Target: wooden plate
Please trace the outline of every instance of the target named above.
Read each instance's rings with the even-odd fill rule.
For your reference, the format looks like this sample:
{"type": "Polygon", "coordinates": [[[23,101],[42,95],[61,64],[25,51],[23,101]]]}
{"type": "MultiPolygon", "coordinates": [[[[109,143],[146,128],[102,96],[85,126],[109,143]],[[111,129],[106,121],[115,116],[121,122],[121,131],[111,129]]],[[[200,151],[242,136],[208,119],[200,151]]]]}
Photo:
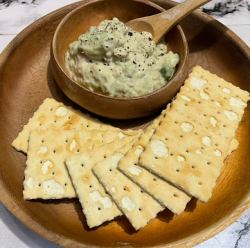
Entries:
{"type": "MultiPolygon", "coordinates": [[[[165,247],[190,247],[210,237],[220,231],[240,216],[242,212],[250,206],[250,158],[249,154],[250,140],[250,107],[248,107],[236,136],[241,146],[234,152],[226,162],[225,169],[218,183],[211,200],[205,204],[193,200],[189,203],[185,212],[177,217],[173,217],[170,211],[166,210],[141,231],[135,233],[124,217],[119,218],[114,221],[92,230],[88,229],[79,204],[77,200],[49,201],[24,201],[22,197],[22,184],[26,157],[22,154],[15,151],[10,144],[44,98],[52,95],[57,99],[67,102],[52,80],[49,68],[49,52],[51,39],[54,31],[61,18],[81,3],[77,3],[65,7],[48,15],[32,24],[16,37],[4,51],[0,58],[0,128],[1,132],[0,151],[1,179],[0,177],[1,200],[11,212],[24,223],[36,232],[48,239],[67,247],[124,246],[146,247],[150,246],[165,247]]],[[[184,20],[182,25],[189,41],[190,55],[190,67],[199,64],[246,90],[250,91],[250,52],[248,47],[234,34],[224,26],[205,14],[197,12],[184,20]]],[[[155,2],[166,8],[174,4],[163,0],[156,0],[155,2]]],[[[125,126],[135,126],[139,123],[135,121],[128,123],[121,123],[125,126]]],[[[146,123],[147,119],[139,121],[146,123]]]]}

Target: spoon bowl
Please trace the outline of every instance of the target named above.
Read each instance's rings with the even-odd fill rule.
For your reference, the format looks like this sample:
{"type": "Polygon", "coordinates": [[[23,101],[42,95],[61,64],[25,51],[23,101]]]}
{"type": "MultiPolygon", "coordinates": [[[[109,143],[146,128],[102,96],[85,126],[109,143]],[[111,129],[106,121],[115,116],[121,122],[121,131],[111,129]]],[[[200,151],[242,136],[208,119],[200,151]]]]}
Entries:
{"type": "Polygon", "coordinates": [[[153,40],[157,43],[172,27],[180,22],[180,21],[194,10],[203,5],[212,0],[184,0],[186,1],[182,3],[177,5],[170,9],[154,15],[137,18],[133,20],[131,20],[126,24],[136,31],[140,32],[145,31],[149,32],[153,35],[153,40]]]}
{"type": "Polygon", "coordinates": [[[71,79],[65,65],[65,55],[70,43],[78,39],[79,36],[87,31],[92,26],[97,26],[101,21],[115,17],[125,23],[136,18],[156,14],[165,10],[157,5],[148,1],[136,0],[119,1],[113,0],[95,0],[82,5],[71,12],[64,18],[58,26],[54,35],[51,48],[51,69],[56,82],[67,97],[82,107],[100,116],[116,119],[129,119],[147,116],[158,111],[166,105],[176,94],[183,83],[187,73],[187,69],[188,47],[186,39],[182,29],[179,25],[175,26],[164,38],[167,44],[169,50],[179,54],[180,60],[172,79],[163,86],[149,94],[142,96],[130,98],[117,98],[111,97],[95,92],[89,90],[71,79]]]}

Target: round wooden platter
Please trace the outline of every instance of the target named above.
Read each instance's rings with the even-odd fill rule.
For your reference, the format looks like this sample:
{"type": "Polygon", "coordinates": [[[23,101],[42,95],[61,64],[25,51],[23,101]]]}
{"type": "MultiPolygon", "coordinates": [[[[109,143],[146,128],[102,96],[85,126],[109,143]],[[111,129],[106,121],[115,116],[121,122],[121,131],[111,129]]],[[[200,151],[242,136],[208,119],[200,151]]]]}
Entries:
{"type": "MultiPolygon", "coordinates": [[[[66,14],[82,2],[64,7],[46,16],[37,21],[23,31],[9,44],[0,57],[0,128],[1,132],[0,147],[0,161],[1,171],[0,184],[1,192],[0,196],[3,203],[16,217],[33,230],[48,239],[66,247],[98,247],[102,246],[117,247],[123,246],[148,247],[190,247],[207,239],[222,230],[240,216],[244,210],[250,207],[250,159],[249,155],[250,139],[250,107],[247,108],[242,122],[237,132],[237,138],[240,144],[238,149],[227,159],[224,170],[213,193],[213,197],[206,204],[192,200],[188,205],[185,212],[179,216],[174,216],[167,210],[161,213],[142,230],[135,232],[126,219],[122,217],[92,230],[88,229],[78,200],[39,201],[24,201],[22,195],[22,183],[26,157],[12,148],[11,143],[23,126],[32,115],[44,98],[51,96],[66,103],[73,105],[62,94],[55,85],[49,69],[49,53],[51,40],[56,27],[62,18],[66,14]]],[[[241,41],[236,35],[212,18],[197,11],[192,15],[186,18],[181,24],[188,38],[190,51],[189,67],[198,64],[246,90],[250,91],[250,52],[248,46],[241,41]]],[[[131,127],[147,123],[148,119],[137,121],[113,123],[126,127],[131,127]]],[[[154,1],[165,8],[173,7],[173,3],[163,0],[154,1]]]]}

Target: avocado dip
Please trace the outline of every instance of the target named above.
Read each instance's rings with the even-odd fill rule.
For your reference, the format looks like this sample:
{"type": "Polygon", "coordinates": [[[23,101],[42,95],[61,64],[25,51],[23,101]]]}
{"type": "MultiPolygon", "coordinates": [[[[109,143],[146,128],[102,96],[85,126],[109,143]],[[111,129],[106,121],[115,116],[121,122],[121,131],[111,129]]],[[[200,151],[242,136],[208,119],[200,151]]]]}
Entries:
{"type": "Polygon", "coordinates": [[[104,20],[96,27],[92,27],[85,33],[80,36],[77,41],[70,44],[66,54],[66,66],[71,78],[79,84],[93,91],[98,92],[113,97],[127,98],[140,96],[148,94],[161,87],[169,81],[174,74],[175,68],[179,61],[179,55],[167,50],[167,45],[163,43],[155,44],[150,33],[146,32],[138,32],[134,31],[116,18],[110,20],[104,20]]]}

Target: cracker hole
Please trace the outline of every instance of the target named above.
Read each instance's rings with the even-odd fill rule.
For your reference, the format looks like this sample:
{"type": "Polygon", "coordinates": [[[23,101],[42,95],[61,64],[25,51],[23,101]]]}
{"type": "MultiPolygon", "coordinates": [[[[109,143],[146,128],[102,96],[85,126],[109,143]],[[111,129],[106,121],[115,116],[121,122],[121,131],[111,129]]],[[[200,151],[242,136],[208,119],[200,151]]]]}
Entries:
{"type": "Polygon", "coordinates": [[[84,165],[85,164],[81,163],[81,167],[84,167],[84,165]]]}
{"type": "Polygon", "coordinates": [[[87,123],[86,127],[88,128],[89,126],[87,123]]]}
{"type": "Polygon", "coordinates": [[[156,156],[153,158],[158,159],[158,157],[156,156]]]}
{"type": "Polygon", "coordinates": [[[67,183],[63,184],[66,186],[67,186],[67,183]]]}
{"type": "Polygon", "coordinates": [[[41,187],[41,183],[39,183],[38,186],[41,187]]]}
{"type": "Polygon", "coordinates": [[[79,151],[81,150],[77,149],[77,153],[81,152],[79,151]]]}
{"type": "Polygon", "coordinates": [[[67,140],[66,138],[65,143],[68,143],[68,139],[67,140]]]}
{"type": "Polygon", "coordinates": [[[92,185],[89,185],[89,188],[92,188],[92,185]]]}
{"type": "Polygon", "coordinates": [[[221,112],[219,111],[217,111],[217,114],[221,114],[221,112]]]}
{"type": "Polygon", "coordinates": [[[188,106],[188,104],[186,103],[183,105],[188,106]]]}
{"type": "Polygon", "coordinates": [[[103,156],[105,160],[107,157],[106,155],[103,156]]]}
{"type": "Polygon", "coordinates": [[[227,125],[223,124],[223,127],[227,127],[227,125]]]}
{"type": "Polygon", "coordinates": [[[178,195],[174,193],[173,195],[174,197],[178,197],[178,195]]]}
{"type": "Polygon", "coordinates": [[[44,162],[40,161],[40,165],[41,164],[44,162]]]}
{"type": "Polygon", "coordinates": [[[42,123],[39,123],[39,126],[42,126],[42,123]]]}
{"type": "Polygon", "coordinates": [[[55,175],[55,172],[52,172],[52,175],[55,175]]]}
{"type": "Polygon", "coordinates": [[[54,123],[58,122],[56,121],[58,120],[54,120],[54,123]]]}
{"type": "Polygon", "coordinates": [[[54,155],[56,152],[55,148],[53,151],[54,155]]]}
{"type": "Polygon", "coordinates": [[[144,193],[144,191],[142,190],[139,191],[142,193],[144,193]]]}
{"type": "Polygon", "coordinates": [[[180,172],[180,170],[178,169],[176,169],[176,172],[180,172]]]}
{"type": "Polygon", "coordinates": [[[207,114],[203,114],[204,117],[207,117],[207,114]]]}
{"type": "Polygon", "coordinates": [[[190,166],[194,169],[195,169],[195,166],[194,165],[190,166]]]}
{"type": "Polygon", "coordinates": [[[187,153],[189,153],[189,150],[184,151],[187,153]]]}
{"type": "Polygon", "coordinates": [[[175,124],[178,124],[178,121],[174,121],[175,124]]]}
{"type": "Polygon", "coordinates": [[[168,141],[168,138],[165,138],[165,141],[168,141]]]}
{"type": "Polygon", "coordinates": [[[41,143],[44,143],[44,140],[42,138],[41,143]]]}
{"type": "Polygon", "coordinates": [[[193,133],[196,135],[198,135],[198,133],[196,132],[193,133]]]}
{"type": "Polygon", "coordinates": [[[109,169],[110,172],[112,172],[112,169],[109,169]]]}
{"type": "Polygon", "coordinates": [[[215,143],[215,146],[218,147],[218,145],[219,144],[215,143]]]}
{"type": "Polygon", "coordinates": [[[208,165],[210,165],[212,163],[208,161],[207,164],[208,165]]]}
{"type": "Polygon", "coordinates": [[[202,182],[198,182],[199,185],[202,185],[202,182]]]}
{"type": "Polygon", "coordinates": [[[125,185],[123,188],[124,191],[127,191],[127,189],[125,185]]]}
{"type": "Polygon", "coordinates": [[[71,116],[68,116],[68,120],[72,119],[71,118],[71,116]]]}
{"type": "Polygon", "coordinates": [[[53,111],[53,108],[50,108],[50,111],[53,111]]]}
{"type": "Polygon", "coordinates": [[[155,178],[153,178],[153,181],[157,181],[157,179],[155,178]]]}
{"type": "Polygon", "coordinates": [[[201,147],[202,150],[204,150],[204,147],[201,147]]]}
{"type": "Polygon", "coordinates": [[[102,208],[98,207],[98,211],[102,210],[100,209],[102,208]]]}
{"type": "Polygon", "coordinates": [[[221,85],[218,85],[218,88],[221,88],[221,85]]]}
{"type": "Polygon", "coordinates": [[[181,138],[183,138],[183,135],[178,136],[181,138]]]}
{"type": "Polygon", "coordinates": [[[198,101],[198,104],[201,104],[201,101],[198,101]]]}
{"type": "Polygon", "coordinates": [[[214,102],[214,99],[211,99],[212,102],[214,102]]]}
{"type": "Polygon", "coordinates": [[[142,209],[140,208],[137,210],[142,211],[142,209]]]}
{"type": "Polygon", "coordinates": [[[170,156],[173,156],[175,154],[171,153],[170,152],[170,156]]]}

